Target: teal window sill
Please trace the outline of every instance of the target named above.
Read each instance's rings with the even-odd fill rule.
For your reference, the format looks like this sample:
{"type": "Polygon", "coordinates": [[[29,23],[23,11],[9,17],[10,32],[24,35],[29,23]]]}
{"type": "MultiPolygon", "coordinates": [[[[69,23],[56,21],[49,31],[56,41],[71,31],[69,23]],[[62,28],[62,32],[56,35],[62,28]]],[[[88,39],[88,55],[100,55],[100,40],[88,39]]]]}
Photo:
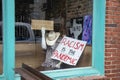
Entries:
{"type": "MultiPolygon", "coordinates": [[[[62,79],[67,78],[81,77],[88,76],[102,76],[104,75],[100,73],[97,69],[90,67],[86,67],[82,68],[77,68],[63,69],[59,70],[45,71],[41,71],[41,72],[50,77],[54,80],[62,79]]],[[[15,75],[15,80],[20,80],[20,75],[18,74],[15,75]]],[[[1,75],[0,78],[0,80],[5,80],[5,79],[4,75],[1,75]]]]}
{"type": "Polygon", "coordinates": [[[83,68],[75,68],[65,69],[59,70],[45,71],[41,71],[41,72],[50,77],[54,79],[55,80],[65,78],[70,78],[77,77],[90,76],[102,76],[102,75],[99,71],[94,68],[90,67],[85,67],[83,68]]]}
{"type": "MultiPolygon", "coordinates": [[[[102,74],[97,70],[95,68],[89,67],[86,67],[82,68],[77,68],[63,69],[59,70],[45,71],[41,71],[41,72],[50,77],[54,80],[60,80],[66,78],[73,78],[78,77],[91,76],[103,76],[103,74],[102,74]]],[[[20,80],[20,75],[18,74],[15,75],[15,80],[20,80]]],[[[2,75],[2,77],[3,77],[3,76],[2,75]]],[[[3,80],[3,79],[2,78],[2,80],[3,80]]]]}

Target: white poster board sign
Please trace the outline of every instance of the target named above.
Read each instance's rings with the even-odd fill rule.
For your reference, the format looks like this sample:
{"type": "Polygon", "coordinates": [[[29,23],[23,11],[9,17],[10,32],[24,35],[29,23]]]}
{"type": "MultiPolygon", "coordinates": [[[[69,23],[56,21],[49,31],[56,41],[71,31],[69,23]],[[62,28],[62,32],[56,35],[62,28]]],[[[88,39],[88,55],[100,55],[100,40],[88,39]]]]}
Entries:
{"type": "Polygon", "coordinates": [[[63,38],[60,42],[58,46],[54,52],[53,53],[52,57],[50,58],[58,60],[62,62],[70,65],[74,65],[74,67],[77,63],[85,47],[87,42],[85,41],[83,41],[75,39],[68,37],[64,36],[66,37],[63,37],[63,38]]]}

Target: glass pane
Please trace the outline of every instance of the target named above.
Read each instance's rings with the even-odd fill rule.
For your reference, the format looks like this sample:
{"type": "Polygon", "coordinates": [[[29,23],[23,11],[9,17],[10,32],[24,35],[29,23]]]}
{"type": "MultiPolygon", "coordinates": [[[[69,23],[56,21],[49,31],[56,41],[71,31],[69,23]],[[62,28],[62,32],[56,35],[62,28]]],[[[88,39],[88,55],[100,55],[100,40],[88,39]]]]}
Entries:
{"type": "Polygon", "coordinates": [[[28,31],[27,27],[23,25],[24,26],[20,25],[22,23],[18,23],[18,26],[16,22],[15,31],[15,37],[16,41],[21,41],[28,40],[30,37],[29,31],[28,31]]]}
{"type": "MultiPolygon", "coordinates": [[[[16,67],[19,67],[24,63],[36,69],[43,70],[47,70],[60,69],[78,67],[82,67],[91,66],[92,56],[92,22],[93,8],[93,0],[31,0],[27,1],[23,0],[17,0],[15,1],[16,5],[15,7],[16,9],[16,14],[15,12],[16,22],[15,30],[16,44],[16,67]],[[57,46],[60,42],[64,35],[65,35],[74,39],[85,41],[87,42],[86,46],[80,57],[80,58],[75,66],[64,63],[60,63],[60,61],[52,59],[51,60],[52,53],[57,46]],[[42,34],[41,28],[32,29],[32,20],[42,20],[47,21],[45,20],[53,21],[54,23],[54,31],[56,32],[60,32],[60,35],[54,45],[48,45],[48,43],[46,41],[45,44],[47,44],[47,49],[43,49],[42,46],[42,41],[47,35],[47,34],[51,31],[46,28],[46,32],[45,30],[46,35],[42,34]],[[44,36],[44,37],[41,36],[45,35],[44,36]]],[[[43,23],[40,24],[36,22],[36,26],[38,24],[40,25],[35,27],[38,27],[43,23]]],[[[74,52],[73,50],[72,53],[74,52]]]]}
{"type": "Polygon", "coordinates": [[[2,17],[2,1],[0,1],[0,45],[1,43],[0,48],[0,74],[2,74],[3,68],[2,57],[3,59],[2,52],[2,23],[1,25],[2,17]]]}

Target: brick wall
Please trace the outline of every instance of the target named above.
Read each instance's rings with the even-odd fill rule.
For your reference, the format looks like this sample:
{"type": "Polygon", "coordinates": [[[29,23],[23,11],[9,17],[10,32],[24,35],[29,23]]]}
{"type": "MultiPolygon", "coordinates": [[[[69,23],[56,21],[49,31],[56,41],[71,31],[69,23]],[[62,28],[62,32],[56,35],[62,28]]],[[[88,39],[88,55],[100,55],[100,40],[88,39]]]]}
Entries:
{"type": "Polygon", "coordinates": [[[105,37],[106,35],[105,40],[105,44],[106,42],[105,47],[105,76],[109,77],[108,78],[108,80],[120,80],[120,0],[106,0],[106,30],[105,37]]]}
{"type": "Polygon", "coordinates": [[[93,0],[67,0],[66,3],[66,17],[67,19],[65,20],[69,20],[68,21],[72,18],[84,16],[90,14],[92,14],[92,12],[93,0]]]}

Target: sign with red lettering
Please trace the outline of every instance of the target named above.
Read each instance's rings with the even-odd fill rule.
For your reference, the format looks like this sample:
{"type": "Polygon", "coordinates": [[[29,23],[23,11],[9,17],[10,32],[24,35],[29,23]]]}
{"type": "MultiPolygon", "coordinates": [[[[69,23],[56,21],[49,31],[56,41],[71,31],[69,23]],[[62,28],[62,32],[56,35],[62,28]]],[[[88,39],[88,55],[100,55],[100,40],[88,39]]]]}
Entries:
{"type": "Polygon", "coordinates": [[[83,41],[79,40],[64,36],[62,40],[60,42],[58,46],[54,52],[53,53],[52,57],[50,58],[58,60],[62,62],[70,65],[74,65],[74,67],[77,63],[85,47],[87,42],[85,41],[83,41]]]}

